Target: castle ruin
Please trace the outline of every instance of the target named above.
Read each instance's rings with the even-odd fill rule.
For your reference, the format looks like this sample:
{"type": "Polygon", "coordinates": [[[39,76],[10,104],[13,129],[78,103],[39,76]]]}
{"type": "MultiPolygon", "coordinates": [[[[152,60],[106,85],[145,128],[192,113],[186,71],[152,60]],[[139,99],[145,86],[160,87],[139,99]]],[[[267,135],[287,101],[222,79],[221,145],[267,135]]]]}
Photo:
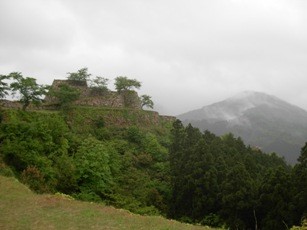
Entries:
{"type": "MultiPolygon", "coordinates": [[[[119,93],[117,92],[107,90],[103,91],[99,91],[94,87],[92,88],[88,86],[86,81],[64,80],[54,80],[50,90],[58,90],[59,86],[64,84],[74,88],[80,92],[80,96],[74,103],[75,105],[92,106],[101,107],[124,108],[141,109],[141,102],[137,92],[133,91],[124,91],[119,93]]],[[[57,103],[56,99],[48,94],[45,98],[45,103],[48,105],[56,105],[57,103]]]]}

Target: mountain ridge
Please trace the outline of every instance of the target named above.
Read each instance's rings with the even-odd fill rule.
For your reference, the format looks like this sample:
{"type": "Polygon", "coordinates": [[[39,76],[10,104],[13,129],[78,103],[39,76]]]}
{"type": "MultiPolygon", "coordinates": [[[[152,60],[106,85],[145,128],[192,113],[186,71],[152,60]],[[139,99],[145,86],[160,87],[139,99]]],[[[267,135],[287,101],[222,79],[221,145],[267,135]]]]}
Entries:
{"type": "Polygon", "coordinates": [[[293,105],[275,96],[260,92],[250,91],[245,91],[229,98],[203,107],[177,116],[185,124],[189,123],[203,130],[206,129],[218,135],[222,135],[230,132],[237,136],[240,136],[248,145],[259,146],[266,152],[275,152],[284,157],[290,163],[295,163],[301,148],[307,140],[307,111],[295,105],[293,105]]]}

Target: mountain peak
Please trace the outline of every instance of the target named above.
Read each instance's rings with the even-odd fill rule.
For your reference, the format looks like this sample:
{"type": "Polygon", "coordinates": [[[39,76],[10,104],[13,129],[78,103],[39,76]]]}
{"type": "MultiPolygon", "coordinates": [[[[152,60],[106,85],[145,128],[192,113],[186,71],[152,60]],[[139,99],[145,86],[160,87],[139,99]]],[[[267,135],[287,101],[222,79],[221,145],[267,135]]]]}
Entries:
{"type": "Polygon", "coordinates": [[[249,97],[256,97],[267,96],[271,96],[267,94],[262,92],[254,91],[246,90],[234,95],[235,96],[233,96],[229,98],[237,99],[249,97]]]}
{"type": "Polygon", "coordinates": [[[247,101],[255,103],[253,104],[257,104],[268,103],[274,101],[283,101],[272,95],[267,94],[262,92],[252,91],[244,91],[242,92],[237,94],[225,100],[228,101],[247,101]]]}
{"type": "Polygon", "coordinates": [[[267,105],[265,106],[275,107],[281,104],[281,100],[273,96],[264,93],[253,91],[244,91],[220,102],[218,102],[202,108],[203,118],[217,120],[215,119],[222,120],[227,120],[227,121],[235,119],[242,115],[245,112],[250,109],[260,106],[267,105]]]}
{"type": "Polygon", "coordinates": [[[293,163],[299,154],[299,151],[307,139],[307,112],[297,106],[293,105],[274,96],[265,93],[252,91],[244,91],[222,101],[176,116],[186,124],[189,123],[203,130],[207,129],[212,132],[218,135],[222,135],[226,133],[231,132],[237,136],[241,136],[246,143],[253,145],[261,146],[266,151],[274,151],[281,154],[286,157],[286,159],[293,163]]]}

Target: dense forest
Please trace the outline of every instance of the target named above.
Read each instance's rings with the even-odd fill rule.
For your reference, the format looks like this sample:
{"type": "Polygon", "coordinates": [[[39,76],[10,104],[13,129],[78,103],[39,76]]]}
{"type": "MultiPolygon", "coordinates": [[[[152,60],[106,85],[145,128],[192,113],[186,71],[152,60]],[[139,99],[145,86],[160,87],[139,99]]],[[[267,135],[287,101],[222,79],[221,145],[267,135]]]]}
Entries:
{"type": "MultiPolygon", "coordinates": [[[[286,229],[294,224],[299,225],[306,211],[306,181],[307,145],[303,148],[298,164],[292,168],[276,155],[263,153],[259,150],[244,145],[240,138],[235,138],[230,134],[218,137],[207,131],[203,133],[191,126],[184,127],[178,119],[171,128],[169,123],[163,126],[142,128],[135,125],[128,125],[124,127],[108,126],[101,117],[102,110],[87,108],[75,108],[68,111],[26,111],[5,109],[1,113],[2,118],[0,138],[1,174],[9,175],[13,174],[38,193],[46,193],[61,192],[82,200],[101,202],[142,214],[161,215],[187,222],[213,226],[227,226],[233,229],[286,229]]],[[[124,116],[122,113],[112,116],[124,116]]],[[[133,119],[131,114],[128,119],[133,119]]]]}
{"type": "Polygon", "coordinates": [[[292,168],[275,154],[265,154],[258,149],[254,149],[249,146],[245,146],[240,138],[236,138],[231,134],[218,137],[207,131],[203,133],[189,125],[185,128],[177,119],[172,130],[172,142],[170,148],[170,161],[171,189],[172,193],[169,212],[172,217],[181,218],[193,222],[200,222],[214,226],[218,226],[223,223],[232,229],[286,229],[294,224],[298,224],[307,210],[307,188],[307,144],[302,150],[299,163],[292,168]]]}
{"type": "MultiPolygon", "coordinates": [[[[292,167],[274,153],[270,154],[263,153],[260,149],[246,146],[241,139],[229,134],[219,137],[207,131],[202,132],[190,125],[184,126],[179,119],[173,122],[155,117],[153,112],[123,108],[105,108],[67,105],[55,110],[24,110],[30,103],[22,109],[2,108],[0,112],[0,175],[14,176],[38,193],[51,193],[60,192],[81,200],[99,202],[129,210],[136,213],[150,215],[161,215],[185,222],[234,229],[287,229],[295,225],[300,225],[307,213],[307,144],[303,147],[297,164],[292,167]]],[[[18,79],[24,79],[17,75],[18,79]]]]}

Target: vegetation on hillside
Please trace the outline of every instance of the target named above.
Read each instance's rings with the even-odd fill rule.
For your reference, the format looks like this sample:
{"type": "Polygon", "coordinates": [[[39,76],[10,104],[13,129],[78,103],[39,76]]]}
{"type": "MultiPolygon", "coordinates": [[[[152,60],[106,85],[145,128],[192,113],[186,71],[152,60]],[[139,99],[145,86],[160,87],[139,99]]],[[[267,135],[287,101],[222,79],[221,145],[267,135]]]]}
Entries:
{"type": "Polygon", "coordinates": [[[176,121],[172,129],[169,122],[153,121],[150,112],[116,109],[105,109],[81,107],[76,107],[69,110],[59,111],[37,111],[3,110],[0,137],[1,142],[0,155],[2,160],[20,180],[38,193],[48,193],[61,192],[80,200],[100,202],[141,214],[167,216],[184,222],[197,223],[218,227],[227,226],[232,229],[246,229],[250,228],[267,229],[286,229],[286,226],[298,225],[306,212],[306,147],[303,148],[299,164],[292,168],[274,154],[268,155],[245,145],[240,139],[234,138],[231,134],[219,137],[207,131],[203,133],[191,126],[184,127],[180,121],[176,121]]]}
{"type": "Polygon", "coordinates": [[[141,111],[132,114],[127,110],[106,110],[95,108],[78,108],[63,112],[33,111],[26,112],[15,110],[4,110],[0,134],[1,145],[0,150],[1,157],[10,166],[20,180],[38,192],[62,192],[83,200],[105,202],[118,207],[122,207],[138,213],[159,214],[167,205],[167,195],[169,191],[167,184],[168,177],[166,176],[168,167],[167,156],[167,128],[152,123],[150,112],[141,111]],[[165,135],[163,140],[161,135],[165,135]],[[142,124],[144,128],[139,127],[142,124]]]}
{"type": "Polygon", "coordinates": [[[173,218],[186,220],[190,222],[199,222],[213,226],[218,226],[223,223],[232,229],[286,229],[294,224],[298,224],[307,213],[307,170],[306,163],[307,143],[302,150],[299,162],[293,169],[280,158],[273,154],[269,155],[245,145],[240,138],[236,138],[231,134],[219,137],[207,131],[203,133],[190,125],[184,127],[181,122],[177,120],[172,131],[172,142],[170,148],[170,168],[172,195],[170,205],[170,214],[173,218]]]}
{"type": "MultiPolygon", "coordinates": [[[[9,109],[0,109],[0,174],[8,176],[13,175],[37,193],[63,193],[80,200],[101,203],[129,210],[134,213],[150,215],[161,215],[185,222],[234,229],[287,229],[294,225],[299,225],[306,216],[307,212],[307,143],[302,149],[298,163],[293,167],[287,165],[283,159],[274,154],[265,154],[261,150],[245,145],[241,139],[229,134],[219,137],[207,131],[203,132],[189,125],[184,127],[180,120],[174,121],[164,119],[153,112],[123,108],[99,108],[72,105],[70,100],[63,100],[63,105],[69,105],[69,109],[51,110],[28,111],[9,109]]],[[[73,95],[69,90],[60,87],[64,98],[73,95]]],[[[69,74],[75,77],[82,73],[87,79],[87,68],[80,72],[69,74]]],[[[3,96],[8,86],[0,82],[3,96]]],[[[123,90],[129,91],[134,84],[123,90]]]]}
{"type": "Polygon", "coordinates": [[[128,211],[94,203],[77,201],[66,195],[58,193],[54,195],[38,195],[33,193],[25,186],[19,183],[16,179],[0,176],[0,213],[0,229],[88,229],[118,229],[129,230],[142,229],[151,230],[149,229],[174,230],[178,229],[187,230],[208,230],[212,228],[181,223],[171,220],[167,220],[161,217],[147,217],[133,214],[128,211]]]}

